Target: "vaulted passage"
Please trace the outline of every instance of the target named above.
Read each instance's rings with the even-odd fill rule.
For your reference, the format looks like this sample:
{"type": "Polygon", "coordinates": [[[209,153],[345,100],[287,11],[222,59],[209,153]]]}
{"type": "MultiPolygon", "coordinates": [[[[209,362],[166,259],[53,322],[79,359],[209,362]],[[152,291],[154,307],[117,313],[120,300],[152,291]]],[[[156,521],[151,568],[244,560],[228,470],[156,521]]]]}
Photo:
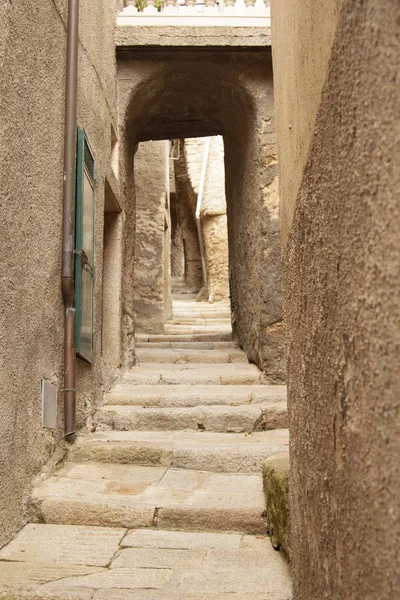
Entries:
{"type": "Polygon", "coordinates": [[[118,54],[120,135],[120,175],[123,194],[121,202],[126,214],[123,280],[123,361],[126,366],[134,364],[134,348],[133,337],[135,308],[134,291],[134,251],[132,242],[136,219],[140,219],[136,195],[151,189],[164,179],[165,161],[159,156],[149,154],[146,175],[142,158],[135,169],[137,145],[148,140],[164,140],[199,136],[222,135],[224,140],[229,249],[229,265],[234,331],[240,345],[263,371],[268,382],[282,382],[285,378],[283,345],[276,151],[273,115],[272,72],[270,51],[260,51],[135,51],[124,50],[118,54]]]}

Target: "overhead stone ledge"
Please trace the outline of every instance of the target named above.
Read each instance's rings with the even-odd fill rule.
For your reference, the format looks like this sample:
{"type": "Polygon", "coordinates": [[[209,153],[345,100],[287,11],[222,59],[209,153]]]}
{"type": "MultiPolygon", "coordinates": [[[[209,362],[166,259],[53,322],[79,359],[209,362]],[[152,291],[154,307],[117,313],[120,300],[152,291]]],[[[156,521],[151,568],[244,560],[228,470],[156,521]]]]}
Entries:
{"type": "Polygon", "coordinates": [[[246,48],[253,47],[264,48],[271,45],[271,29],[267,27],[246,27],[202,26],[187,26],[183,25],[175,26],[140,26],[118,25],[116,30],[115,42],[118,49],[142,46],[167,47],[190,47],[204,47],[208,50],[212,47],[229,47],[246,48]]]}
{"type": "Polygon", "coordinates": [[[267,517],[272,545],[276,549],[282,549],[289,558],[290,554],[289,535],[288,483],[289,469],[289,452],[282,452],[273,455],[267,458],[264,463],[263,470],[263,481],[267,512],[267,517]]]}

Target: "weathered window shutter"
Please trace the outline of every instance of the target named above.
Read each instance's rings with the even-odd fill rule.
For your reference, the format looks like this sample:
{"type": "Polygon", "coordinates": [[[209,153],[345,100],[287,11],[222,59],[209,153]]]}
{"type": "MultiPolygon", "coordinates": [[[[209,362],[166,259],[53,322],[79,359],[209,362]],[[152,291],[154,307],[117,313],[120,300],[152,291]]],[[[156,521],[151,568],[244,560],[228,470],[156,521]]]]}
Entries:
{"type": "Polygon", "coordinates": [[[76,352],[79,357],[90,363],[92,362],[93,348],[93,299],[94,277],[94,215],[95,195],[94,191],[95,181],[95,162],[84,129],[78,129],[77,142],[76,196],[75,278],[76,312],[76,352]]]}

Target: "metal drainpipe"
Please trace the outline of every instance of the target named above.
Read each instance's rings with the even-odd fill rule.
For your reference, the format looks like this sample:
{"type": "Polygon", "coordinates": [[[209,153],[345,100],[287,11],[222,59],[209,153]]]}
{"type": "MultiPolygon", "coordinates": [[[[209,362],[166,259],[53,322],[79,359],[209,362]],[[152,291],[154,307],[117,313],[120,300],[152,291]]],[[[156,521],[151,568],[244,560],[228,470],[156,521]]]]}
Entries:
{"type": "Polygon", "coordinates": [[[75,317],[76,313],[74,283],[75,216],[75,180],[76,174],[77,82],[78,48],[79,0],[69,0],[68,7],[66,82],[65,113],[63,209],[62,254],[62,290],[64,302],[65,314],[64,343],[64,432],[66,437],[75,433],[76,423],[76,392],[75,317]]]}
{"type": "Polygon", "coordinates": [[[211,137],[207,137],[204,150],[204,154],[201,175],[196,207],[196,214],[195,212],[199,242],[203,275],[203,285],[206,286],[208,285],[207,271],[203,238],[202,232],[201,219],[201,208],[203,196],[204,192],[205,180],[207,169],[209,154],[211,139],[211,137]]]}

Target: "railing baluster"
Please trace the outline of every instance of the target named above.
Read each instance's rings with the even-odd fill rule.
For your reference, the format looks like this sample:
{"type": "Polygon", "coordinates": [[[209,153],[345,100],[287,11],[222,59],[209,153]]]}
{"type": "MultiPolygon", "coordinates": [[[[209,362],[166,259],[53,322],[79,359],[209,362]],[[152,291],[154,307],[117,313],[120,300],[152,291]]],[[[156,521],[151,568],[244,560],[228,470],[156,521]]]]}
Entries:
{"type": "Polygon", "coordinates": [[[134,14],[138,12],[138,9],[136,5],[137,4],[137,0],[126,0],[126,5],[123,10],[123,14],[134,14]]]}
{"type": "Polygon", "coordinates": [[[164,12],[170,13],[174,13],[179,11],[179,8],[176,0],[165,0],[164,7],[164,12]]]}
{"type": "Polygon", "coordinates": [[[154,14],[159,12],[156,6],[156,0],[146,0],[144,9],[143,10],[144,13],[154,14]]]}
{"type": "Polygon", "coordinates": [[[207,13],[213,13],[218,12],[218,8],[215,0],[205,0],[205,7],[204,12],[207,13]]]}
{"type": "Polygon", "coordinates": [[[230,14],[235,12],[235,0],[225,0],[225,8],[224,12],[230,14]]]}
{"type": "Polygon", "coordinates": [[[190,13],[196,13],[196,0],[185,0],[185,12],[190,13]]]}

